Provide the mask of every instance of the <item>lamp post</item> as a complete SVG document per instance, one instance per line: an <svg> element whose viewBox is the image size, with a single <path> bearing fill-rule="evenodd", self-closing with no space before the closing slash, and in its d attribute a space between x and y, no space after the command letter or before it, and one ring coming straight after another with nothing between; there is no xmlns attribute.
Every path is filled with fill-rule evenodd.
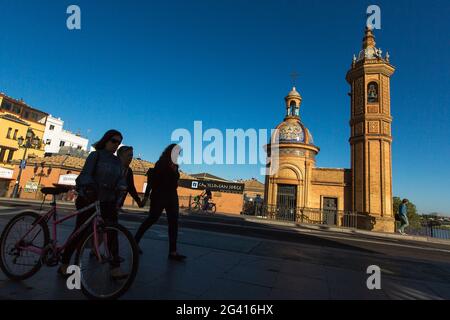
<svg viewBox="0 0 450 320"><path fill-rule="evenodd" d="M35 136L30 128L27 132L25 138L21 136L17 139L18 144L19 148L24 148L24 151L22 160L20 164L19 173L15 182L13 192L11 197L13 198L17 198L18 196L18 191L22 172L23 168L23 164L25 160L27 152L29 148L35 148L39 146L40 142L40 141L39 137Z"/></svg>
<svg viewBox="0 0 450 320"><path fill-rule="evenodd" d="M41 169L39 173L38 174L38 169L39 167L37 163L35 165L34 171L35 175L39 176L38 186L38 190L36 190L35 199L37 198L39 192L38 192L41 188L41 183L42 177L48 177L50 174L52 170L52 167L50 166L48 167L47 172L47 173L44 172L45 166L45 161L42 161L40 165Z"/></svg>

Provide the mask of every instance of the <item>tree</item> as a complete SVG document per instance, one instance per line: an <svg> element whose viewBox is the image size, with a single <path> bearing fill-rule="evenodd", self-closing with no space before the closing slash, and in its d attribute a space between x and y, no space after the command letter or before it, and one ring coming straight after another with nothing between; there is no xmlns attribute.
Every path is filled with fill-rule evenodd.
<svg viewBox="0 0 450 320"><path fill-rule="evenodd" d="M410 200L407 205L407 214L410 226L413 228L417 228L420 227L420 217L417 211L416 207ZM394 214L398 214L399 212L399 207L402 201L403 200L399 197L393 197L393 208Z"/></svg>

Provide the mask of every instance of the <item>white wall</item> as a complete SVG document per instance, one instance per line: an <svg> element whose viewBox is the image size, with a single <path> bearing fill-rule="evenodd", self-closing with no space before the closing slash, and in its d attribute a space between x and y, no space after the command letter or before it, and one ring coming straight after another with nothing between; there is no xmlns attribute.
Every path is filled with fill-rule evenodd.
<svg viewBox="0 0 450 320"><path fill-rule="evenodd" d="M87 151L88 149L88 139L85 138L68 131L64 130L62 130L60 137L60 141L64 141L64 146L68 146L77 149L81 146L81 150Z"/></svg>
<svg viewBox="0 0 450 320"><path fill-rule="evenodd" d="M44 142L45 146L45 152L48 153L57 153L59 150L60 138L59 138L61 134L64 122L60 119L55 118L50 115L49 115L47 119L46 126L43 137ZM54 126L53 130L49 130L51 126ZM50 140L50 144L47 144L48 140Z"/></svg>
<svg viewBox="0 0 450 320"><path fill-rule="evenodd" d="M46 128L44 133L45 153L58 153L60 149L62 140L65 146L71 147L75 149L81 147L81 150L87 151L89 141L85 138L63 129L64 121L59 118L55 118L49 115L47 119ZM51 126L54 126L53 130L49 130ZM47 144L49 140L50 140L50 144Z"/></svg>

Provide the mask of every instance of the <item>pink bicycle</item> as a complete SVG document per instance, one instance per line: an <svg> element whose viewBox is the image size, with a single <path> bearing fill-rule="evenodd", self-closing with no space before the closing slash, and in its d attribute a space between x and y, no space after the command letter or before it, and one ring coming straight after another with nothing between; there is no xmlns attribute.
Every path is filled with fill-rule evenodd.
<svg viewBox="0 0 450 320"><path fill-rule="evenodd" d="M7 277L13 280L23 280L29 278L39 271L43 264L51 267L59 264L63 250L72 239L83 232L83 236L79 243L75 258L75 265L79 267L82 292L89 298L96 299L116 299L126 292L132 284L137 273L139 261L138 247L131 233L123 226L119 224L106 224L101 217L100 206L98 201L80 210L74 212L58 220L55 196L68 191L67 187L58 187L56 188L44 188L40 191L46 195L52 195L51 209L43 215L31 211L21 213L11 219L4 229L0 238L0 267ZM62 245L58 245L57 236L57 226L81 213L95 209L95 213L91 215L87 221L74 231ZM113 263L116 267L118 262L125 277L118 280L110 275ZM52 220L52 233L51 238L48 223Z"/></svg>

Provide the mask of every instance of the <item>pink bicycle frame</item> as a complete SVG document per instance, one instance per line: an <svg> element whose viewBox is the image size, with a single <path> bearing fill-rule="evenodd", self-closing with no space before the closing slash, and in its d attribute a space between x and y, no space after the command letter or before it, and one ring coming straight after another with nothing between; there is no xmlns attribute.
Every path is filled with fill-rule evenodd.
<svg viewBox="0 0 450 320"><path fill-rule="evenodd" d="M70 241L86 229L91 222L93 222L95 254L100 261L101 257L99 253L99 246L97 230L98 222L102 222L100 207L100 203L97 201L90 205L74 212L63 218L58 220L56 216L56 206L55 197L53 196L52 208L43 216L33 223L33 227L25 233L25 235L17 242L19 243L23 241L32 231L35 227L43 221L46 223L52 218L52 237L51 241L55 244L57 253L63 251ZM62 223L76 216L95 207L96 210L94 214L90 217L78 228L72 232L72 233L62 246L57 246L57 226ZM31 245L23 246L17 245L18 249L35 253L42 256L45 252L45 248L39 248ZM106 233L104 235L105 248L108 250ZM109 252L107 252L108 256Z"/></svg>

